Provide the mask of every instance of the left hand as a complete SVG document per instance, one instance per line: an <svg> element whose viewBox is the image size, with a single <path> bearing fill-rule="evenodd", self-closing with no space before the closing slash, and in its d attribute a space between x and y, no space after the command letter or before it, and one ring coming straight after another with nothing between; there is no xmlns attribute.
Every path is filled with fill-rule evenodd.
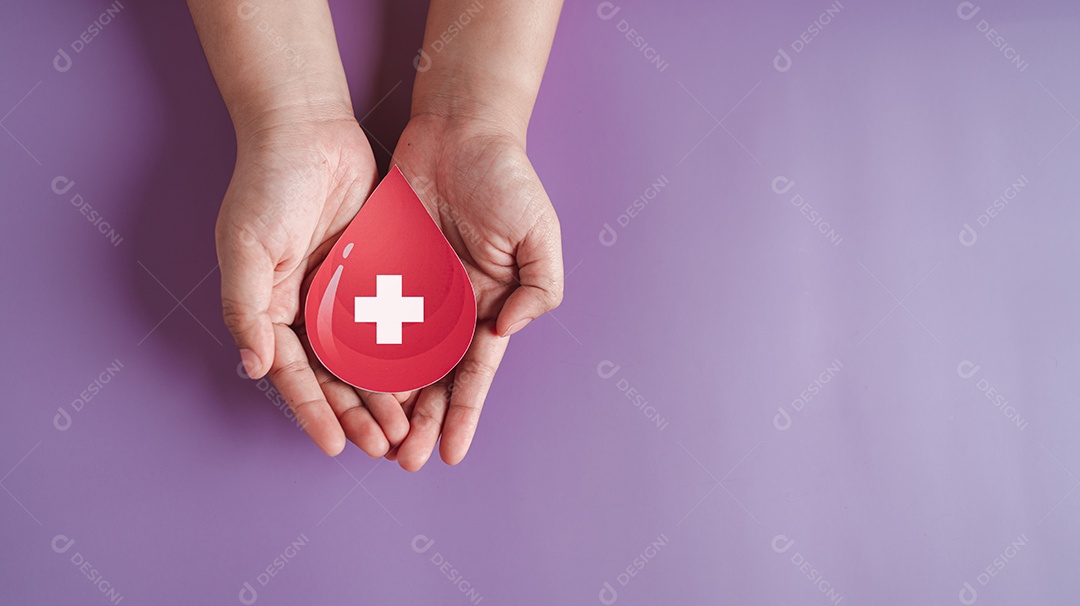
<svg viewBox="0 0 1080 606"><path fill-rule="evenodd" d="M393 163L401 169L460 258L472 282L477 302L477 328L472 342L462 361L445 378L417 392L397 395L410 422L409 432L399 447L387 456L409 471L417 471L427 462L441 433L440 457L452 466L464 459L473 438L484 401L511 336L542 314L557 308L563 297L563 269L559 221L549 199L526 154L524 137L492 120L420 114L411 118L394 152Z"/></svg>

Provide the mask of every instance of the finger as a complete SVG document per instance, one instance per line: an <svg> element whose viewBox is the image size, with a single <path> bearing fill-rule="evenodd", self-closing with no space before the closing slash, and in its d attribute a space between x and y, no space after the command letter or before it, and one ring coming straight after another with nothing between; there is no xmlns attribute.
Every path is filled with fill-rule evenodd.
<svg viewBox="0 0 1080 606"><path fill-rule="evenodd" d="M360 397L379 425L391 447L399 444L407 436L409 429L409 422L397 398L392 394L363 391L359 391Z"/></svg>
<svg viewBox="0 0 1080 606"><path fill-rule="evenodd" d="M224 322L239 348L242 364L248 376L253 379L261 378L268 372L275 356L274 329L268 312L274 283L274 263L266 249L256 242L248 225L219 238L218 253L221 275L222 305Z"/></svg>
<svg viewBox="0 0 1080 606"><path fill-rule="evenodd" d="M497 334L505 337L514 334L540 315L554 309L561 303L563 295L563 266L559 223L552 212L551 218L545 218L532 230L518 246L515 256L519 271L519 286L513 291L504 304L496 323Z"/></svg>
<svg viewBox="0 0 1080 606"><path fill-rule="evenodd" d="M411 392L394 394L394 397L399 400L402 411L406 418L411 418L412 412L421 390L415 390ZM385 457L389 461L397 461L397 455L400 445L400 443L390 448Z"/></svg>
<svg viewBox="0 0 1080 606"><path fill-rule="evenodd" d="M498 336L490 322L478 324L474 341L456 369L451 398L444 423L440 451L441 457L447 464L455 465L463 459L468 451L477 427L482 407L496 371L505 352L509 339Z"/></svg>
<svg viewBox="0 0 1080 606"><path fill-rule="evenodd" d="M414 407L420 392L420 390L415 390L411 392L399 393L394 394L395 398L399 401L401 407L406 418L411 418L412 411Z"/></svg>
<svg viewBox="0 0 1080 606"><path fill-rule="evenodd" d="M347 438L368 455L377 458L384 456L389 448L389 443L377 421L365 407L355 388L339 380L321 366L315 365L313 369L317 379Z"/></svg>
<svg viewBox="0 0 1080 606"><path fill-rule="evenodd" d="M314 442L330 456L335 456L343 450L346 442L345 435L336 415L329 404L311 367L305 351L294 331L287 325L273 324L275 347L275 353L269 373L270 378L299 421L300 425Z"/></svg>
<svg viewBox="0 0 1080 606"><path fill-rule="evenodd" d="M449 403L448 378L421 390L412 411L409 433L400 445L396 454L400 466L408 471L414 472L419 470L429 459L441 432L443 420Z"/></svg>
<svg viewBox="0 0 1080 606"><path fill-rule="evenodd" d="M347 438L368 455L374 458L384 456L388 451L390 445L377 421L365 407L360 395L354 387L343 382L318 363L306 335L300 338L317 379Z"/></svg>
<svg viewBox="0 0 1080 606"><path fill-rule="evenodd" d="M381 458L389 452L390 444L379 424L366 407L360 405L345 410L339 419L346 434L359 448L372 458Z"/></svg>

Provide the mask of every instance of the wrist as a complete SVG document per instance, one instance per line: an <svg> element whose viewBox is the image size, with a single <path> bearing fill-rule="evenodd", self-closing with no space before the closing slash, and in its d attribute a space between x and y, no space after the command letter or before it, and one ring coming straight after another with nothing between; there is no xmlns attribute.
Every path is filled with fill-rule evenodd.
<svg viewBox="0 0 1080 606"><path fill-rule="evenodd" d="M492 77L481 77L474 74L429 74L418 76L413 96L411 119L430 119L449 127L464 125L478 125L516 139L523 145L525 140L536 92L526 85Z"/></svg>
<svg viewBox="0 0 1080 606"><path fill-rule="evenodd" d="M297 170L317 169L335 173L340 167L374 169L374 158L367 138L352 113L333 106L313 105L267 108L237 128L237 164L278 165L283 158Z"/></svg>
<svg viewBox="0 0 1080 606"><path fill-rule="evenodd" d="M293 95L288 101L269 98L254 99L228 107L239 144L259 138L267 134L321 124L356 121L348 95L328 95Z"/></svg>

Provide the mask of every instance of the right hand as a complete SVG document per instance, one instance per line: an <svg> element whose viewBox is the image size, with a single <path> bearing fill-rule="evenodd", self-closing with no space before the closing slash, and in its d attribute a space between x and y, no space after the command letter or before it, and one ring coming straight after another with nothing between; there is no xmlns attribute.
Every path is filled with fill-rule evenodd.
<svg viewBox="0 0 1080 606"><path fill-rule="evenodd" d="M395 395L360 391L332 376L311 353L303 323L303 300L311 277L372 190L379 176L369 142L353 116L345 112L314 119L309 111L301 119L282 119L238 135L237 162L216 223L216 241L222 279L223 317L239 348L244 369L252 380L268 375L312 440L328 455L335 456L345 448L346 437L372 457L381 457L405 438L410 426Z"/></svg>

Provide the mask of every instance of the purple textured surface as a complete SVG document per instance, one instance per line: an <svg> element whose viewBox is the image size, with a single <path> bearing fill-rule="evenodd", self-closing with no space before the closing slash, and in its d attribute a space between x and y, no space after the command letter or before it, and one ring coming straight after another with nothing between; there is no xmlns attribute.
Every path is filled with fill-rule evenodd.
<svg viewBox="0 0 1080 606"><path fill-rule="evenodd" d="M1075 2L782 2L568 2L530 133L530 153L562 218L568 276L565 305L515 338L489 397L471 454L455 469L434 460L416 476L350 448L336 460L325 458L276 406L272 393L238 376L236 353L220 319L212 224L234 160L232 130L182 3L129 3L78 53L71 46L110 3L6 2L0 33L0 157L3 179L4 402L0 418L0 603L230 604L257 593L257 604L1074 604L1079 581L1080 431L1076 170L1080 157L1080 11ZM389 148L404 123L424 7L419 3L333 3L356 108L367 128Z"/></svg>

